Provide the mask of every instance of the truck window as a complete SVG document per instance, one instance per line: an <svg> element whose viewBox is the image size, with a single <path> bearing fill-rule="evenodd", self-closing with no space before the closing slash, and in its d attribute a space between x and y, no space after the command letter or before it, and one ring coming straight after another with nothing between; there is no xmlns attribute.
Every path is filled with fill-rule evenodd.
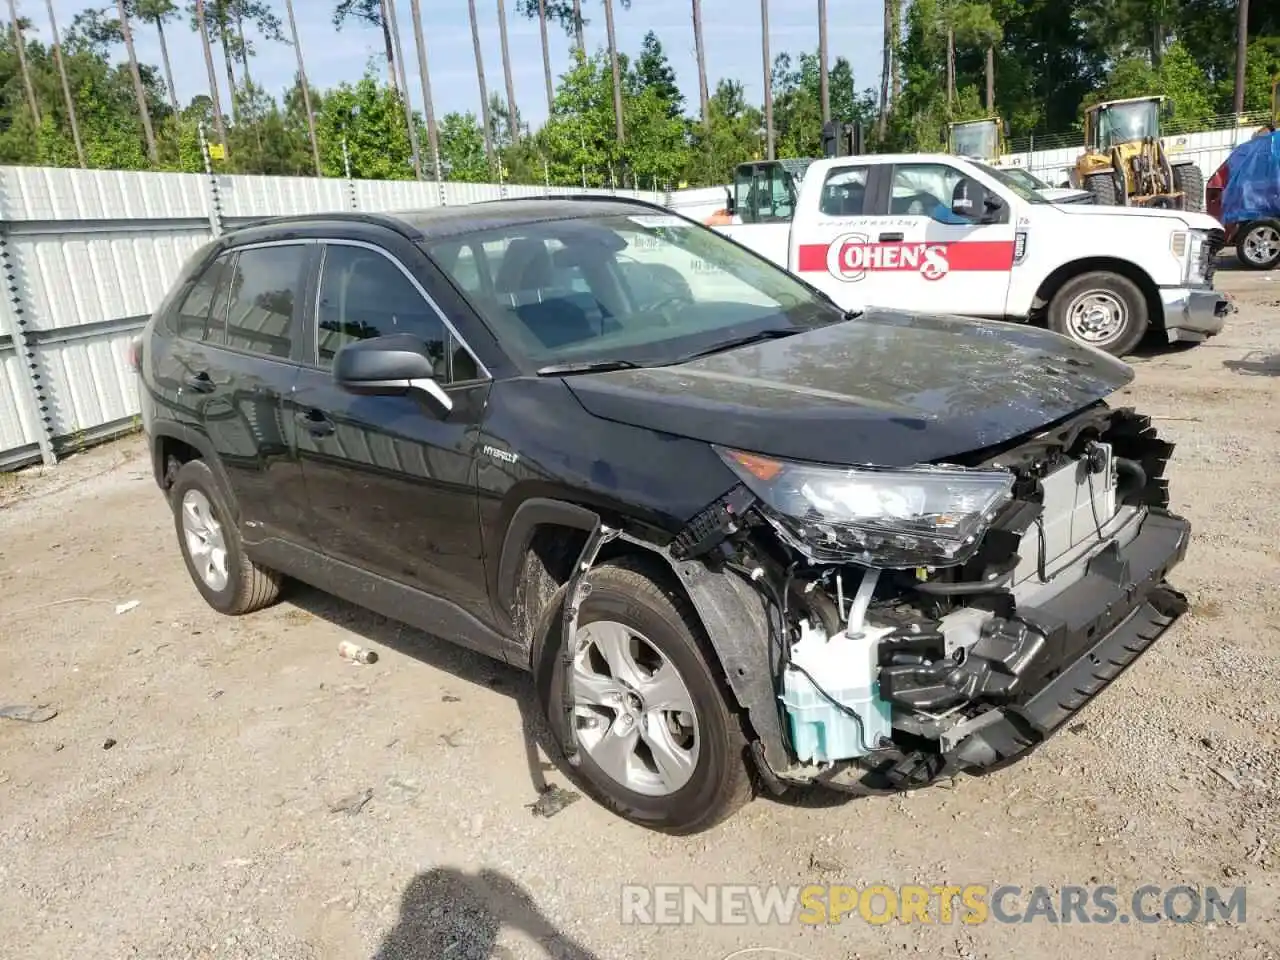
<svg viewBox="0 0 1280 960"><path fill-rule="evenodd" d="M890 215L921 216L945 219L940 217L940 211L950 211L953 194L957 185L964 177L961 171L948 165L932 163L895 165L892 183L890 207Z"/></svg>
<svg viewBox="0 0 1280 960"><path fill-rule="evenodd" d="M869 171L867 165L835 167L831 169L825 178L819 204L821 214L829 216L859 216L863 214Z"/></svg>

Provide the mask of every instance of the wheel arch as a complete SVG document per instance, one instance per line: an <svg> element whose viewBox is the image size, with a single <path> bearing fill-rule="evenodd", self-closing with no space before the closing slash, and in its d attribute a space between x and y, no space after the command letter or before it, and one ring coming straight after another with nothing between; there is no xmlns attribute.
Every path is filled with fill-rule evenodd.
<svg viewBox="0 0 1280 960"><path fill-rule="evenodd" d="M206 435L184 424L170 421L163 421L154 423L150 435L150 442L153 472L157 484L162 490L167 492L172 483L171 460L176 460L179 466L197 458L207 463L226 496L231 489L226 471L211 442ZM228 496L228 505L231 510L237 510L234 499Z"/></svg>
<svg viewBox="0 0 1280 960"><path fill-rule="evenodd" d="M733 573L712 571L699 561L677 561L664 546L625 532L604 546L595 560L596 565L627 555L643 558L667 588L679 592L689 603L704 630L716 668L744 718L756 765L771 786L777 784L775 772L790 766L769 667L770 621L765 599L755 588ZM513 515L497 565L499 594L495 599L499 614L508 609L516 636L527 652L523 668L533 671L546 660L546 644L555 641L555 627L562 619L549 617L547 607L582 562L583 547L598 522L613 522L581 504L549 498L536 498L524 502Z"/></svg>
<svg viewBox="0 0 1280 960"><path fill-rule="evenodd" d="M1153 328L1164 329L1164 313L1158 285L1144 269L1131 261L1115 257L1097 256L1077 259L1064 263L1048 274L1037 289L1033 302L1033 309L1046 309L1061 288L1069 281L1083 274L1098 271L1112 272L1125 277L1135 283L1141 291L1147 306L1149 322Z"/></svg>

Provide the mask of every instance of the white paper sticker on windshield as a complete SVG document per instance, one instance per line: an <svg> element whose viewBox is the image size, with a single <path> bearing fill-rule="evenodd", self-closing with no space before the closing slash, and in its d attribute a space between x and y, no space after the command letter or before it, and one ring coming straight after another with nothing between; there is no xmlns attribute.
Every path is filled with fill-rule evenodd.
<svg viewBox="0 0 1280 960"><path fill-rule="evenodd" d="M648 229L665 228L679 228L691 226L689 222L679 217L668 215L641 215L627 218L637 224Z"/></svg>

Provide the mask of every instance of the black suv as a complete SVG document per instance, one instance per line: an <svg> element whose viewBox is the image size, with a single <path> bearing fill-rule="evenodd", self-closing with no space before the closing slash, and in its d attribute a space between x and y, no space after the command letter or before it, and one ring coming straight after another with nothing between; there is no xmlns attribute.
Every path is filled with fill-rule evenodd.
<svg viewBox="0 0 1280 960"><path fill-rule="evenodd" d="M503 201L385 216L342 214L276 220L232 231L194 254L135 347L156 478L173 506L179 544L195 585L215 610L242 615L274 601L286 575L532 672L571 776L597 799L633 821L677 833L703 829L729 813L753 791L819 783L861 793L919 787L959 772L991 770L1035 747L1143 653L1187 606L1164 577L1184 555L1190 525L1169 511L1165 467L1172 449L1141 415L1106 401L1133 376L1126 364L1048 332L1001 323L878 311L847 315L822 293L724 236L658 207L618 198Z"/></svg>

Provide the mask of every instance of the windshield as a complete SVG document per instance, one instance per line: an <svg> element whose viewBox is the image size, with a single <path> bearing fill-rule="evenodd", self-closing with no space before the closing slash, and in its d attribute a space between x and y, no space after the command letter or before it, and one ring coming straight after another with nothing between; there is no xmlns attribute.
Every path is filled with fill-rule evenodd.
<svg viewBox="0 0 1280 960"><path fill-rule="evenodd" d="M475 307L505 349L531 370L555 364L624 361L646 365L676 362L729 341L758 334L798 331L843 321L843 312L781 269L744 250L713 231L676 216L639 212L635 215L611 215L517 224L428 243L424 249Z"/></svg>
<svg viewBox="0 0 1280 960"><path fill-rule="evenodd" d="M1034 182L1035 178L1021 170L1009 170L974 161L974 165L1006 187L1021 199L1029 203L1046 203L1050 202L1038 192L1038 188L1029 186L1026 181L1030 180Z"/></svg>
<svg viewBox="0 0 1280 960"><path fill-rule="evenodd" d="M1159 102L1152 100L1114 105L1103 109L1099 112L1098 129L1099 146L1103 149L1108 149L1117 144L1157 135L1159 127Z"/></svg>
<svg viewBox="0 0 1280 960"><path fill-rule="evenodd" d="M957 124L952 129L952 152L964 156L986 159L993 159L999 157L998 130L995 121L981 121L972 123Z"/></svg>

